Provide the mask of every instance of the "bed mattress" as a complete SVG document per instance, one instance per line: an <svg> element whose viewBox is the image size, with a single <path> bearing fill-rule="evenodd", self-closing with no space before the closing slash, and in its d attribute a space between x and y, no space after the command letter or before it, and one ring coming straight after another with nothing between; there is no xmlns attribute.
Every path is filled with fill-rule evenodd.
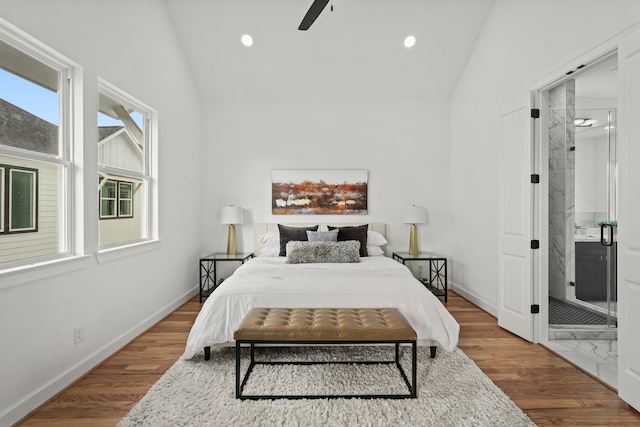
<svg viewBox="0 0 640 427"><path fill-rule="evenodd" d="M233 334L249 311L256 307L285 308L379 308L394 307L399 309L416 331L419 345L437 345L450 352L457 346L459 326L437 297L425 288L411 273L406 266L384 256L364 257L357 263L328 263L288 264L285 257L257 257L246 262L218 287L205 302L195 321L188 338L183 358L188 359L203 351L203 347L227 345L233 341Z"/></svg>

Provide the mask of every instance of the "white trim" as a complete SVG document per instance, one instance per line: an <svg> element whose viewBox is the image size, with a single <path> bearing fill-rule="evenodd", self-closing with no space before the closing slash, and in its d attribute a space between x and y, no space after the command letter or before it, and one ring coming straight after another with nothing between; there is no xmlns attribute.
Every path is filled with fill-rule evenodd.
<svg viewBox="0 0 640 427"><path fill-rule="evenodd" d="M8 211L9 223L9 232L34 232L38 229L37 224L38 220L37 215L38 210L37 205L38 199L37 195L38 179L38 174L37 170L28 169L20 167L9 167L9 207ZM31 188L31 227L25 228L12 228L12 222L13 182L13 172L16 171L32 175Z"/></svg>
<svg viewBox="0 0 640 427"><path fill-rule="evenodd" d="M103 264L147 252L159 249L161 245L162 240L145 240L143 241L101 249L96 255L96 258L99 264Z"/></svg>
<svg viewBox="0 0 640 427"><path fill-rule="evenodd" d="M117 136L122 135L126 136L128 142L141 157L143 157L143 149L137 141L134 135L126 128L124 127L110 135L99 141L98 142L98 146L103 145L112 140L116 138Z"/></svg>
<svg viewBox="0 0 640 427"><path fill-rule="evenodd" d="M0 233L4 233L4 223L5 211L4 207L5 195L5 168L0 165Z"/></svg>
<svg viewBox="0 0 640 427"><path fill-rule="evenodd" d="M117 205L117 218L131 218L134 216L133 213L133 183L126 181L118 181ZM122 185L129 185L129 192L130 198L125 198L121 197L121 193L120 193ZM123 200L129 202L129 214L122 214L121 209L121 203Z"/></svg>
<svg viewBox="0 0 640 427"><path fill-rule="evenodd" d="M172 312L188 301L197 294L198 286L190 289L118 337L114 339L40 387L7 409L0 413L0 425L12 425L34 409L45 403L52 397L74 382L88 374L94 368Z"/></svg>
<svg viewBox="0 0 640 427"><path fill-rule="evenodd" d="M157 125L158 116L155 110L102 78L98 77L98 93L108 97L128 108L135 110L143 116L143 141L138 141L142 144L143 172L118 168L98 163L98 173L138 180L144 183L142 196L143 204L138 206L138 210L141 214L142 233L140 242L143 243L149 240L153 241L159 238L158 232L157 173ZM106 247L101 245L99 254L111 250L114 246ZM125 249L130 245L124 244Z"/></svg>
<svg viewBox="0 0 640 427"><path fill-rule="evenodd" d="M69 256L65 254L58 258L33 262L27 265L18 265L0 270L0 290L2 290L27 283L48 279L55 276L86 268L86 261L90 258L87 256Z"/></svg>
<svg viewBox="0 0 640 427"><path fill-rule="evenodd" d="M104 179L100 186L99 193L99 219L108 219L117 218L117 212L118 204L117 200L118 194L118 182L114 180L110 179ZM113 215L103 215L103 201L114 201ZM110 183L114 185L114 190L115 194L114 197L107 197L102 194L105 190L105 186Z"/></svg>
<svg viewBox="0 0 640 427"><path fill-rule="evenodd" d="M83 131L82 110L82 69L79 65L0 17L0 40L58 72L58 91L60 106L59 147L57 155L51 155L5 146L0 147L0 155L4 155L61 166L59 217L59 242L56 254L48 259L71 257L84 252L84 228L82 186L82 146L75 143L75 135L81 136ZM0 267L0 274L21 266L28 268L36 263L43 262L39 259L29 259L6 263Z"/></svg>
<svg viewBox="0 0 640 427"><path fill-rule="evenodd" d="M542 95L545 90L549 89L564 79L567 71L574 70L580 65L593 63L602 60L618 50L619 43L625 36L640 28L640 24L635 24L618 33L602 43L570 61L560 64L553 70L529 85L528 89L534 96L535 103L531 108L539 108L544 111L546 101ZM534 342L544 343L548 340L548 296L549 292L548 283L548 252L547 245L542 244L540 253L539 272L533 283L534 301L538 301L540 306L540 316L534 316ZM548 235L548 188L541 186L540 191L540 212L535 211L539 222L540 237ZM548 148L540 143L547 138L545 129L542 125L540 131L537 135L541 161L540 168L541 184L548 178L548 163L544 160L548 158ZM532 145L537 142L532 140Z"/></svg>
<svg viewBox="0 0 640 427"><path fill-rule="evenodd" d="M498 309L496 305L491 303L486 299L464 287L458 285L452 282L449 282L448 289L451 290L485 311L497 318L498 314Z"/></svg>

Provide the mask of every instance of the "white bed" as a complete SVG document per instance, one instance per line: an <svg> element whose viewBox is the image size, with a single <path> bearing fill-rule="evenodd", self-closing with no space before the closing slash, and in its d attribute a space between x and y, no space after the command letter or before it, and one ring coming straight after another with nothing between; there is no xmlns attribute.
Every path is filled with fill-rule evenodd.
<svg viewBox="0 0 640 427"><path fill-rule="evenodd" d="M459 325L438 299L419 282L404 265L384 256L361 257L359 263L326 263L288 264L285 257L270 257L260 256L250 260L237 269L205 302L190 332L183 358L190 359L205 348L227 345L233 341L233 334L246 314L254 307L291 308L363 308L396 307L401 311L416 331L419 345L430 346L437 345L450 352L457 346Z"/></svg>

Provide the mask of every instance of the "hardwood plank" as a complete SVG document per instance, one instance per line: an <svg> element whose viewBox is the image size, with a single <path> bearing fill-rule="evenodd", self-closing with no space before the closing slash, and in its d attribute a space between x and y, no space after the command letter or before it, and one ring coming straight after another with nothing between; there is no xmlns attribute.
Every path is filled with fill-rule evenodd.
<svg viewBox="0 0 640 427"><path fill-rule="evenodd" d="M495 318L450 290L447 308L461 325L459 346L537 425L587 426L640 425L640 414L621 400L614 391L539 345L529 343L499 327ZM56 427L61 426L115 426L160 377L182 355L190 328L201 307L196 296L86 375L67 389L36 410L19 425Z"/></svg>

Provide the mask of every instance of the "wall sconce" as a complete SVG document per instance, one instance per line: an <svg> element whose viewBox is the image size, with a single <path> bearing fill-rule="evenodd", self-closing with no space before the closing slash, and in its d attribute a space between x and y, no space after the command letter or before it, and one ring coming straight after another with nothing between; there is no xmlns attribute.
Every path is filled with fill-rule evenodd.
<svg viewBox="0 0 640 427"><path fill-rule="evenodd" d="M415 205L406 210L403 218L403 222L406 223L411 224L410 237L409 250L409 254L414 256L418 254L419 250L418 251L417 224L423 224L427 223L427 219L426 210L423 206L415 206Z"/></svg>
<svg viewBox="0 0 640 427"><path fill-rule="evenodd" d="M224 206L221 211L220 224L229 224L228 231L227 254L230 255L235 255L237 248L235 225L244 223L243 207L228 206Z"/></svg>

